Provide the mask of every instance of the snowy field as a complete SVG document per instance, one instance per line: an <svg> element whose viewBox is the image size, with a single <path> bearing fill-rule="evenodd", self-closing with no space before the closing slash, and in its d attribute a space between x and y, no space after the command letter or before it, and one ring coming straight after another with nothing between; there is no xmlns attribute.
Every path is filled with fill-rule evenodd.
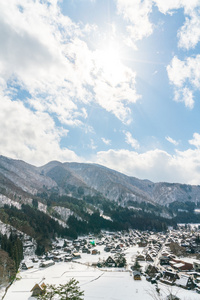
<svg viewBox="0 0 200 300"><path fill-rule="evenodd" d="M120 300L124 299L129 300L148 300L153 299L151 294L156 294L155 287L156 286L146 281L145 277L143 276L141 281L135 281L129 269L99 269L91 266L91 262L97 262L109 256L111 254L104 252L101 247L101 255L95 255L81 254L81 259L73 262L63 262L57 263L53 266L43 269L36 264L34 268L26 271L20 271L18 277L19 279L15 281L9 289L4 299L7 300L35 300L35 298L31 297L31 290L36 283L40 283L44 281L47 284L53 284L57 285L66 283L70 278L74 278L79 281L79 285L84 292L84 300ZM180 299L187 300L195 300L200 299L200 295L192 291L188 291L175 287L171 287L161 284L159 284L160 289L164 299L171 292L177 295ZM133 247L126 250L126 258L129 266L134 263L135 257L142 249L137 247ZM145 267L145 263L143 263L143 267Z"/></svg>

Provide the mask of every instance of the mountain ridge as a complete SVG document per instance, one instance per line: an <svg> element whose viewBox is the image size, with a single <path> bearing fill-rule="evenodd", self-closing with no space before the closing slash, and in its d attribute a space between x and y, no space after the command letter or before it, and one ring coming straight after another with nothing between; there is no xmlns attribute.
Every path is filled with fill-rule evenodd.
<svg viewBox="0 0 200 300"><path fill-rule="evenodd" d="M15 190L21 191L21 198L25 192L28 196L35 196L38 192L47 191L53 189L57 189L61 195L67 194L81 198L85 195L91 195L100 194L109 200L117 202L123 205L127 206L130 201L143 202L148 202L154 204L168 205L172 202L176 201L180 201L184 202L188 201L197 203L200 202L200 186L191 185L176 183L159 182L155 183L147 179L142 180L135 177L129 176L101 165L90 163L68 162L51 161L41 167L37 167L20 160L11 159L0 155L0 191L2 194L2 189L6 189L14 198Z"/></svg>

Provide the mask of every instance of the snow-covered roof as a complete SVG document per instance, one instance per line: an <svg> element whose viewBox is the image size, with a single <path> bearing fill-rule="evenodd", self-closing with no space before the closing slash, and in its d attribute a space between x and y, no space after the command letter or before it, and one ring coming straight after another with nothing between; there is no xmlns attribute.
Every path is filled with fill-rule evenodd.
<svg viewBox="0 0 200 300"><path fill-rule="evenodd" d="M176 284L184 287L187 286L188 281L189 277L190 276L184 275L182 275L181 278L176 280Z"/></svg>
<svg viewBox="0 0 200 300"><path fill-rule="evenodd" d="M186 265L182 263L177 263L172 266L176 268L180 268Z"/></svg>

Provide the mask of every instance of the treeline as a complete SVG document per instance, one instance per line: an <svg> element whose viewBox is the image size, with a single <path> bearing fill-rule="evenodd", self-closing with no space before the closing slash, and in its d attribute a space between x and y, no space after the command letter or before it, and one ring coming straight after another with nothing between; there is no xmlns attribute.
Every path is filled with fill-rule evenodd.
<svg viewBox="0 0 200 300"><path fill-rule="evenodd" d="M51 247L51 239L53 239L57 236L66 236L65 230L59 223L46 214L40 211L35 208L28 205L22 205L21 211L15 207L6 205L0 209L0 219L5 223L7 223L13 226L17 229L31 236L37 241L37 245L36 254L40 255L50 247Z"/></svg>
<svg viewBox="0 0 200 300"><path fill-rule="evenodd" d="M120 226L121 230L128 230L129 228L142 230L161 231L165 231L167 230L167 226L174 226L175 222L174 221L169 219L163 218L153 213L146 213L146 212L142 210L136 211L131 210L127 208L119 207L119 208L115 210L111 213L111 217L113 221L117 222L119 228Z"/></svg>
<svg viewBox="0 0 200 300"><path fill-rule="evenodd" d="M10 236L8 238L6 234L2 235L0 235L0 241L1 249L7 252L11 258L12 258L15 263L15 267L16 271L17 272L20 263L23 258L23 246L22 242L19 237L11 232Z"/></svg>
<svg viewBox="0 0 200 300"><path fill-rule="evenodd" d="M134 212L126 208L121 208L121 207L114 210L111 214L111 220L107 220L100 216L99 212L94 213L88 217L88 221L82 221L73 216L70 216L67 223L70 229L74 234L74 236L81 234L85 234L94 232L95 233L99 233L103 229L113 231L118 231L132 229L146 230L159 231L166 231L168 226L177 226L174 220L167 219L159 217L153 214L149 214L144 212Z"/></svg>
<svg viewBox="0 0 200 300"><path fill-rule="evenodd" d="M172 226L176 226L175 221L158 216L162 211L161 206L155 206L149 203L143 202L139 203L135 201L132 201L128 204L140 209L133 210L123 207L114 202L110 201L99 195L92 196L88 195L83 197L83 200L78 199L64 195L65 196L58 196L55 192L48 197L48 202L50 206L58 205L69 208L81 217L82 221L73 216L70 216L67 222L71 236L76 237L81 234L87 234L91 232L95 233L99 233L102 229L115 231L120 230L128 230L129 228L143 230L165 231L169 225ZM105 219L100 215L99 210L103 211L105 215L109 216L111 220ZM88 214L87 211L88 206L93 209L93 214Z"/></svg>
<svg viewBox="0 0 200 300"><path fill-rule="evenodd" d="M70 238L77 238L79 235L91 233L98 233L102 230L118 231L132 229L159 231L165 231L168 226L176 226L176 219L169 219L160 217L158 213L159 208L154 210L154 206L150 204L133 202L129 204L141 209L130 209L121 206L114 202L109 201L99 195L93 196L84 196L84 200L82 200L67 196L60 196L55 193L48 195L43 195L43 199L47 204L49 213L53 211L53 207L57 205L68 208L75 213L68 218L65 228L62 226L54 219L48 215L38 210L38 202L39 198L33 200L32 205L22 205L21 209L6 205L0 209L0 220L11 225L32 237L36 240L37 244L36 254L38 255L42 254L51 247L51 240L57 237ZM102 211L105 215L110 217L110 219L101 215Z"/></svg>
<svg viewBox="0 0 200 300"><path fill-rule="evenodd" d="M178 223L200 223L200 215L199 213L195 213L195 209L199 208L199 201L197 204L193 202L188 201L184 202L178 201L176 201L169 204L169 210L172 215L176 215L174 217L175 222Z"/></svg>

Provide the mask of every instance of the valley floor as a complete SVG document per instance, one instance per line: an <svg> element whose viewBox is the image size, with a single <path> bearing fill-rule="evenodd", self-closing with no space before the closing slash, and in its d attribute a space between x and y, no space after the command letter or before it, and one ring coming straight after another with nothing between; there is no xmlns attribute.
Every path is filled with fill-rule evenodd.
<svg viewBox="0 0 200 300"><path fill-rule="evenodd" d="M18 274L17 278L8 290L3 300L35 300L36 298L31 297L31 290L36 283L44 282L47 284L53 284L57 285L66 283L70 278L74 278L79 281L80 290L84 290L84 300L120 300L124 299L129 300L143 300L158 299L151 296L156 294L155 286L149 282L148 283L143 275L141 281L135 281L132 276L129 266L134 263L135 258L142 249L136 246L128 248L125 250L128 267L125 269L119 269L113 268L101 269L91 266L91 264L107 258L110 254L103 251L103 246L97 246L101 254L95 255L81 254L81 259L71 262L60 262L48 268L40 268L37 264L31 269L22 271ZM190 291L178 288L179 287L172 287L159 283L159 287L162 295L162 299L165 299L170 292L177 295L181 300L195 300L200 299L200 296L194 291ZM144 261L143 267L144 269L146 263Z"/></svg>

